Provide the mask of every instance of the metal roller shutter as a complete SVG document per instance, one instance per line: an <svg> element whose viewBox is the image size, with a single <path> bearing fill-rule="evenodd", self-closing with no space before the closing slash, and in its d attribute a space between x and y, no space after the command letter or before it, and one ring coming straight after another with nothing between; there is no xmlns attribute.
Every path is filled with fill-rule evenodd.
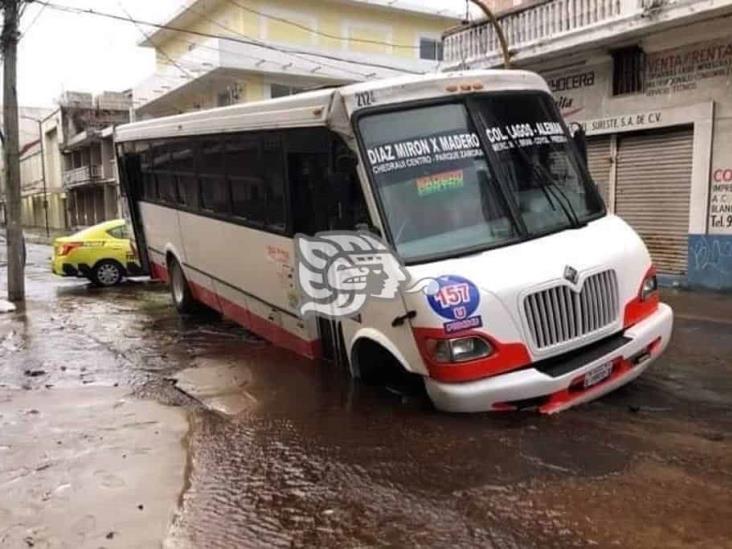
<svg viewBox="0 0 732 549"><path fill-rule="evenodd" d="M610 144L612 139L608 136L601 136L588 138L587 147L587 154L588 168L591 175L596 184L601 195L606 205L610 208L609 193L609 187L612 161Z"/></svg>
<svg viewBox="0 0 732 549"><path fill-rule="evenodd" d="M615 213L629 223L644 239L659 272L677 275L686 273L688 257L687 241L688 237L690 190L692 168L693 128L671 130L631 135L619 135L617 169Z"/></svg>

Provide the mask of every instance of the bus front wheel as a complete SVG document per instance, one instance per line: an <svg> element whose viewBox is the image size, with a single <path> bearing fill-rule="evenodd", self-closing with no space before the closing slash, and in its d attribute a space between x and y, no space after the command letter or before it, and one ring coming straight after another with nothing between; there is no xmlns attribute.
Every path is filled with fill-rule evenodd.
<svg viewBox="0 0 732 549"><path fill-rule="evenodd" d="M174 257L169 260L170 285L171 293L173 302L177 310L181 313L188 314L197 311L197 304L194 299L188 282L182 268L179 263Z"/></svg>
<svg viewBox="0 0 732 549"><path fill-rule="evenodd" d="M356 374L365 384L382 386L394 393L411 395L423 393L423 382L420 376L407 372L395 357L384 347L370 339L360 339L356 343L352 352L356 365Z"/></svg>

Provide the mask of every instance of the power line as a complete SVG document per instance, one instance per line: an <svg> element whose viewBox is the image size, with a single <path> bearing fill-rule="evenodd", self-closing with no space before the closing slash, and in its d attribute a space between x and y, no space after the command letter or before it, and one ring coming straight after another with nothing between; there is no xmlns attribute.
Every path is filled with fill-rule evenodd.
<svg viewBox="0 0 732 549"><path fill-rule="evenodd" d="M117 1L117 2L121 10L126 14L129 21L133 23L140 32L153 46L156 52L157 51L167 59L186 76L189 78L193 78L193 76L187 71L177 64L175 60L170 57L166 52L158 48L155 45L151 39L150 35L135 21L131 15L123 5L120 0Z"/></svg>
<svg viewBox="0 0 732 549"><path fill-rule="evenodd" d="M134 19L133 22L163 30L189 34L203 37L230 41L252 46L256 46L286 54L297 54L371 67L379 68L396 72L415 74L423 74L420 72L407 69L401 69L393 66L364 61L355 61L332 55L288 48L280 48L264 43L259 43L250 39L230 37L199 31ZM41 0L35 0L38 4L45 5L56 10L70 13L92 15L129 23L130 20L122 16L110 13L97 11L90 8L76 8L69 6L61 5Z"/></svg>
<svg viewBox="0 0 732 549"><path fill-rule="evenodd" d="M42 5L40 10L37 12L35 16L31 22L22 33L21 37L19 41L26 35L27 35L30 30L38 20L46 8L48 6Z"/></svg>
<svg viewBox="0 0 732 549"><path fill-rule="evenodd" d="M241 4L235 0L226 0L231 4L238 7L242 10L265 18L283 23L329 39L379 45L383 45L394 48L418 50L419 46L394 43L376 40L353 38L345 37L324 32L283 17L272 15Z"/></svg>

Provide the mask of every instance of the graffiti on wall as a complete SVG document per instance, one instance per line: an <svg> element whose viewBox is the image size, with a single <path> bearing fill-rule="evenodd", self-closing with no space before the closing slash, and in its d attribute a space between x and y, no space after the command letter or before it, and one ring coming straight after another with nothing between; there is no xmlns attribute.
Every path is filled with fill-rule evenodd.
<svg viewBox="0 0 732 549"><path fill-rule="evenodd" d="M701 81L713 78L726 78L732 75L732 41L726 40L696 44L682 48L657 52L648 55L646 62L645 87L646 95L651 96L667 95L680 92L696 90Z"/></svg>
<svg viewBox="0 0 732 549"><path fill-rule="evenodd" d="M732 237L721 235L689 235L689 281L691 285L715 289L722 289L727 290L732 289Z"/></svg>

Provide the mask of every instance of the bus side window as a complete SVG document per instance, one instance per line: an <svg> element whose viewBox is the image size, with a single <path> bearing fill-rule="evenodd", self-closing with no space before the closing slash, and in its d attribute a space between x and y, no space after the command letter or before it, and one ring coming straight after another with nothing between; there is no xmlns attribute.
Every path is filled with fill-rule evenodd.
<svg viewBox="0 0 732 549"><path fill-rule="evenodd" d="M293 215L293 227L294 233L302 233L308 235L312 235L320 231L329 230L329 222L330 198L327 194L325 185L327 177L328 156L327 152L319 153L288 153L288 169Z"/></svg>
<svg viewBox="0 0 732 549"><path fill-rule="evenodd" d="M158 200L157 182L152 168L151 149L147 143L138 143L136 146L136 152L140 155L141 187L141 199L153 201Z"/></svg>
<svg viewBox="0 0 732 549"><path fill-rule="evenodd" d="M283 233L287 227L287 214L285 188L285 173L284 166L285 160L283 143L280 135L265 137L263 144L261 162L265 182L266 200L266 221L269 228Z"/></svg>
<svg viewBox="0 0 732 549"><path fill-rule="evenodd" d="M199 162L198 169L201 188L201 207L205 210L221 214L230 214L231 201L229 183L226 177L224 158L224 145L222 141L214 140L207 140L202 142L199 151Z"/></svg>
<svg viewBox="0 0 732 549"><path fill-rule="evenodd" d="M175 142L171 147L171 166L177 187L178 196L184 206L193 209L197 208L199 203L199 183L195 168L195 142L191 140Z"/></svg>
<svg viewBox="0 0 732 549"><path fill-rule="evenodd" d="M284 189L284 181L283 148L279 134L265 133L238 136L227 142L225 161L228 177L231 184L233 215L257 226L262 226L277 232L286 232L286 207Z"/></svg>
<svg viewBox="0 0 732 549"><path fill-rule="evenodd" d="M178 196L172 163L171 147L163 143L158 143L153 145L152 152L152 163L157 182L158 190L158 198L162 201L173 204L178 203Z"/></svg>
<svg viewBox="0 0 732 549"><path fill-rule="evenodd" d="M263 225L265 221L264 211L266 206L264 188L264 181L260 174L260 148L258 138L254 135L238 135L227 142L224 157L224 162L231 187L232 199L232 214L236 217L256 225Z"/></svg>
<svg viewBox="0 0 732 549"><path fill-rule="evenodd" d="M287 130L286 134L287 144L287 165L289 196L292 209L292 220L293 232L310 235L331 229L329 222L333 208L334 198L328 187L328 175L330 132L324 128L302 128Z"/></svg>
<svg viewBox="0 0 732 549"><path fill-rule="evenodd" d="M339 198L339 212L336 229L344 230L355 230L358 225L371 225L369 213L357 171L357 160L351 151L344 146L339 144L336 148L335 157L335 172L332 178L332 183Z"/></svg>

